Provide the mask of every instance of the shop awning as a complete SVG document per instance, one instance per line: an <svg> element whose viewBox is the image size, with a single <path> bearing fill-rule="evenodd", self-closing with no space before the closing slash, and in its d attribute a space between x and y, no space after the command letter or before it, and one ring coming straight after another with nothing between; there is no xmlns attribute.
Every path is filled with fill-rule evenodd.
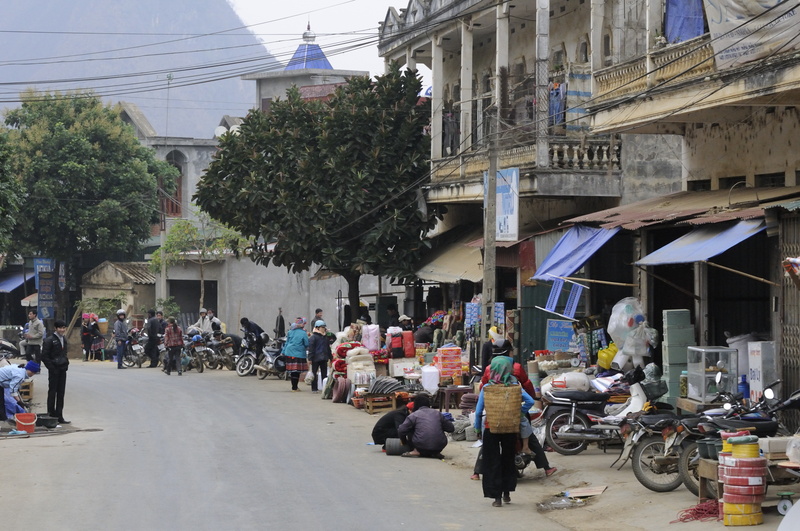
<svg viewBox="0 0 800 531"><path fill-rule="evenodd" d="M762 219L741 220L732 225L728 224L718 224L701 226L639 260L635 265L644 266L650 266L670 264L681 264L705 261L722 253L752 236L766 229L766 222Z"/></svg>
<svg viewBox="0 0 800 531"><path fill-rule="evenodd" d="M26 280L24 272L15 272L13 273L7 273L1 276L0 277L0 293L9 293L23 284ZM30 273L28 276L31 277Z"/></svg>
<svg viewBox="0 0 800 531"><path fill-rule="evenodd" d="M420 279L434 282L453 283L463 280L480 283L483 279L482 257L481 248L468 246L463 242L459 242L448 245L436 253L435 257L417 270L415 275Z"/></svg>
<svg viewBox="0 0 800 531"><path fill-rule="evenodd" d="M26 297L21 300L21 305L24 307L38 307L38 293L34 293Z"/></svg>
<svg viewBox="0 0 800 531"><path fill-rule="evenodd" d="M536 280L552 281L554 277L567 277L579 270L604 244L620 230L619 228L607 229L589 227L581 225L575 225L566 232L543 261L532 278Z"/></svg>

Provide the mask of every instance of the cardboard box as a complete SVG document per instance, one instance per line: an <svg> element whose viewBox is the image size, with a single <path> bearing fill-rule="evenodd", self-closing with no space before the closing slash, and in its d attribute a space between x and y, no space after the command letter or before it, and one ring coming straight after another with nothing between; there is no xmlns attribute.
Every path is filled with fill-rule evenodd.
<svg viewBox="0 0 800 531"><path fill-rule="evenodd" d="M759 448L768 459L785 459L787 446L792 437L763 437L759 439ZM782 455L784 457L775 457L778 455ZM769 457L771 455L774 457Z"/></svg>
<svg viewBox="0 0 800 531"><path fill-rule="evenodd" d="M413 369L416 364L416 360L413 358L405 358L401 359L396 359L390 360L389 365L389 376L396 377L404 377L406 369Z"/></svg>
<svg viewBox="0 0 800 531"><path fill-rule="evenodd" d="M663 310L662 314L664 326L666 328L673 326L682 326L691 325L690 319L691 315L690 311L687 309L672 309L668 310Z"/></svg>
<svg viewBox="0 0 800 531"><path fill-rule="evenodd" d="M671 327L665 327L663 335L663 346L692 346L696 345L695 330L693 326L673 326Z"/></svg>
<svg viewBox="0 0 800 531"><path fill-rule="evenodd" d="M685 365L687 362L687 346L674 346L662 345L662 358L664 364L674 365L681 364Z"/></svg>

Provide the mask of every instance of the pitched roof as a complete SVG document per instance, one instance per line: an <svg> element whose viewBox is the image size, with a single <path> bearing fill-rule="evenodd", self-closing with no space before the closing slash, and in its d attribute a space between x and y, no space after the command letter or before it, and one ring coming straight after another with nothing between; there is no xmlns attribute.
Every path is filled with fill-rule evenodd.
<svg viewBox="0 0 800 531"><path fill-rule="evenodd" d="M310 29L310 23L306 31L303 35L304 43L299 45L293 56L284 70L321 69L333 70L333 68L319 45L314 43L315 35Z"/></svg>

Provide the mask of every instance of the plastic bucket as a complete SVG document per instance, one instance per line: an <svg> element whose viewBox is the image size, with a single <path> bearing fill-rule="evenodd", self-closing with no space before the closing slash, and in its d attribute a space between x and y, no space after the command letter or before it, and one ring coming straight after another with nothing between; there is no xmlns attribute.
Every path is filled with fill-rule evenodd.
<svg viewBox="0 0 800 531"><path fill-rule="evenodd" d="M34 413L17 413L15 416L17 431L24 431L28 433L32 433L34 432L37 419L37 415Z"/></svg>

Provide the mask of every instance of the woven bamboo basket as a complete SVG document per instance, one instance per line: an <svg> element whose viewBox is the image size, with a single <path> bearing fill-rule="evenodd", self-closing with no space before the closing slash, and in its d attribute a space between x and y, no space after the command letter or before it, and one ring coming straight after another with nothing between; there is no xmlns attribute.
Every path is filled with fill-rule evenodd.
<svg viewBox="0 0 800 531"><path fill-rule="evenodd" d="M521 419L521 386L517 385L509 386L495 384L484 386L483 391L487 422L490 431L497 434L518 433Z"/></svg>

